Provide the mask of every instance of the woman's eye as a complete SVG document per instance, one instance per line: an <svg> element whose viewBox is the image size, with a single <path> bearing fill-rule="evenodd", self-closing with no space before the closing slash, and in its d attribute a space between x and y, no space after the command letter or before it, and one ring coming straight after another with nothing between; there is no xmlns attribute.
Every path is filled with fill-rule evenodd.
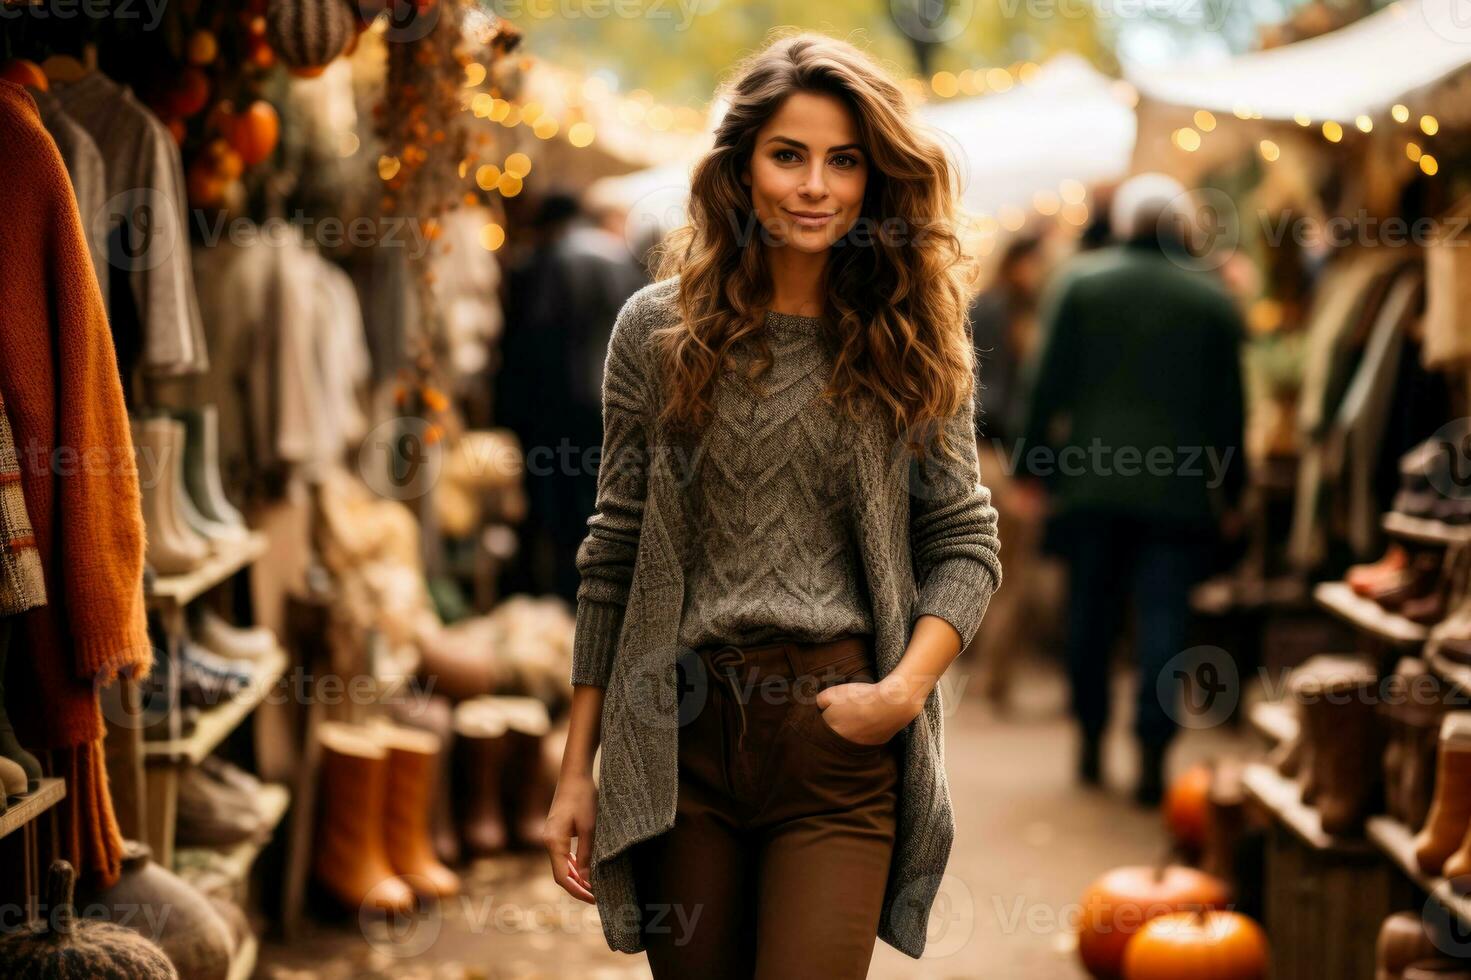
<svg viewBox="0 0 1471 980"><path fill-rule="evenodd" d="M778 160L782 159L785 154L794 157L798 156L795 151L788 149L779 149L774 155Z"/></svg>
<svg viewBox="0 0 1471 980"><path fill-rule="evenodd" d="M846 168L858 165L860 161L857 158L847 154L840 154L834 158L834 161L849 161L846 163L840 165Z"/></svg>

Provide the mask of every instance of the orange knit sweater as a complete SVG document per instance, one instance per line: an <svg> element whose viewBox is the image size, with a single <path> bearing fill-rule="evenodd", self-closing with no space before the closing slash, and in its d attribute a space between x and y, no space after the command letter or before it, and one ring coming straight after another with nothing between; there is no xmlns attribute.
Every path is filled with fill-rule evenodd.
<svg viewBox="0 0 1471 980"><path fill-rule="evenodd" d="M53 774L68 777L68 797L61 810L59 854L108 883L120 870L121 842L108 791L102 742L104 729L96 688L126 669L142 677L153 662L140 583L145 545L137 471L112 338L67 171L30 95L16 85L0 81L0 145L6 146L7 176L0 184L0 210L6 230L0 237L0 392L10 414L27 502L50 603L20 615L6 673L6 700L22 740L30 747L49 751Z"/></svg>

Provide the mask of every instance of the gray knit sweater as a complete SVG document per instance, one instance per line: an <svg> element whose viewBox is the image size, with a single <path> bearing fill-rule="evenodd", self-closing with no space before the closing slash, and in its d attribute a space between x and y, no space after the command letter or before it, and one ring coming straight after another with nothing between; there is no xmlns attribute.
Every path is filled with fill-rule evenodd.
<svg viewBox="0 0 1471 980"><path fill-rule="evenodd" d="M890 439L875 406L867 405L856 423L812 404L827 357L800 335L817 327L810 318L767 315L776 364L761 380L767 396L717 394L718 421L697 440L667 433L654 417L662 389L649 331L676 320L677 277L644 287L626 302L613 329L603 377L604 435L596 507L576 560L581 573L571 682L605 687L592 882L606 939L613 950L643 950L628 847L673 826L678 782L677 660L691 655L688 640L759 636L762 630L801 630L816 636L848 630L866 615L874 637L878 677L887 675L903 656L916 618L927 613L947 619L968 644L1001 580L995 510L980 479L971 399L946 421L946 437L962 457L914 465L901 441ZM935 686L919 716L897 736L903 743L898 839L878 936L910 956L922 955L928 915L942 880L955 830L944 767L942 686ZM760 571L772 562L806 567L795 588ZM712 531L702 518L715 508L728 516L729 524ZM854 599L846 576L867 587ZM732 602L719 592L732 584Z"/></svg>

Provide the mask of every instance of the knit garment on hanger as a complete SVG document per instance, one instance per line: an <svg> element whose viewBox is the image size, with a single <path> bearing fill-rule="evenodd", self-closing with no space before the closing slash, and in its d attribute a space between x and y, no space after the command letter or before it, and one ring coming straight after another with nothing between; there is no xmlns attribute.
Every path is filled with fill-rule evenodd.
<svg viewBox="0 0 1471 980"><path fill-rule="evenodd" d="M6 147L9 179L0 183L0 213L6 216L0 245L0 389L11 424L49 603L19 616L5 678L9 706L23 744L34 750L49 750L50 773L68 777L67 796L57 808L61 855L106 884L120 872L121 842L108 789L98 688L124 670L145 677L153 662L143 602L144 533L137 470L112 338L67 172L30 96L17 85L0 81L0 144Z"/></svg>

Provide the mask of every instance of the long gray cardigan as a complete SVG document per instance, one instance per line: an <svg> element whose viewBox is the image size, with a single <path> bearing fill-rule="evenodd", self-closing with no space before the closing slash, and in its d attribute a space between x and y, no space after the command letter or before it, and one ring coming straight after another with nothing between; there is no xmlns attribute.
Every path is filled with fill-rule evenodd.
<svg viewBox="0 0 1471 980"><path fill-rule="evenodd" d="M581 574L571 680L605 687L591 881L606 940L612 949L632 953L644 950L629 847L674 825L678 784L677 658L687 655L677 644L689 531L681 498L692 463L687 437L672 438L653 419L660 389L649 331L676 318L677 277L640 288L620 310L610 341L603 383L604 441L598 480L597 508L576 559ZM859 549L872 603L878 676L888 675L903 656L916 619L927 612L943 616L969 642L1001 580L995 508L980 480L972 398L946 422L946 437L962 458L918 466L900 441L891 439L871 405L849 438L855 440L853 499ZM897 737L903 744L897 840L877 936L915 959L924 951L930 909L940 888L955 832L944 761L942 688L936 684L920 713Z"/></svg>

